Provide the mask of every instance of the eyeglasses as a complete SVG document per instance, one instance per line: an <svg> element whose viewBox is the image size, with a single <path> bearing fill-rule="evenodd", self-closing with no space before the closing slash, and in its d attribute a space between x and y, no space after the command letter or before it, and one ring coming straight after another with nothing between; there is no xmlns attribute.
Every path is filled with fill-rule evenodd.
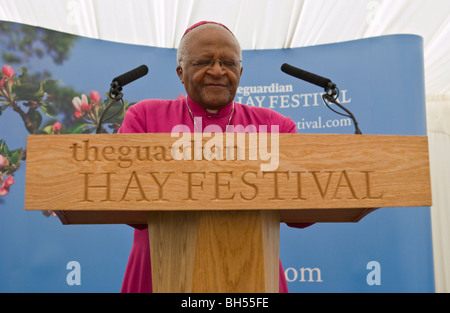
<svg viewBox="0 0 450 313"><path fill-rule="evenodd" d="M209 69L213 67L215 67L214 66L217 60L218 61L220 66L227 69L232 70L236 70L239 66L242 60L230 59L212 59L206 58L208 59L195 59L181 60L186 62L190 62L192 66L203 69Z"/></svg>

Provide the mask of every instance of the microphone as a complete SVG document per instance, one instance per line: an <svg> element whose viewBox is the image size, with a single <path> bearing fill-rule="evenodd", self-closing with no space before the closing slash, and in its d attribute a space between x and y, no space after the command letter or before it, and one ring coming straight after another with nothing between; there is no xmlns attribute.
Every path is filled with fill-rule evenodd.
<svg viewBox="0 0 450 313"><path fill-rule="evenodd" d="M146 65L142 65L132 70L114 78L110 86L109 96L112 100L106 107L103 111L99 119L96 131L97 134L105 131L103 128L102 124L107 122L107 121L111 120L119 114L124 110L124 103L122 99L123 97L122 91L122 87L144 76L148 73L148 68ZM105 118L107 112L115 103L121 101L122 105L120 109L109 117Z"/></svg>
<svg viewBox="0 0 450 313"><path fill-rule="evenodd" d="M339 94L339 90L336 85L330 79L322 77L318 75L305 71L290 65L285 62L281 67L282 71L287 74L305 81L323 88L325 89L325 93L322 96L322 98L327 107L336 113L350 118L353 120L355 128L355 134L362 134L361 130L359 129L357 120L351 112L339 103L338 98ZM346 115L336 111L329 106L328 102L334 103L340 108L345 111L349 115Z"/></svg>
<svg viewBox="0 0 450 313"><path fill-rule="evenodd" d="M113 79L113 83L115 82L122 87L148 74L148 68L146 65L142 65L138 67Z"/></svg>
<svg viewBox="0 0 450 313"><path fill-rule="evenodd" d="M109 95L111 99L114 99L118 100L122 98L122 87L144 76L148 73L148 68L146 65L142 65L132 70L114 78L110 86L110 90Z"/></svg>
<svg viewBox="0 0 450 313"><path fill-rule="evenodd" d="M285 63L281 66L281 70L285 73L292 76L313 84L326 89L334 89L337 87L336 86L330 79L326 78L320 76L300 69L290 65L286 63Z"/></svg>

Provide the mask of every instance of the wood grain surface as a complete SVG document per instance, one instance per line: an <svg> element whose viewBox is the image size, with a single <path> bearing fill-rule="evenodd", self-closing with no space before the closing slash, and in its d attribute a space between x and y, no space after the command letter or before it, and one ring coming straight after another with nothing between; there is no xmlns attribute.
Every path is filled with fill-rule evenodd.
<svg viewBox="0 0 450 313"><path fill-rule="evenodd" d="M190 156L192 160L174 160L171 151L181 137L173 137L169 134L111 134L89 135L28 135L26 168L27 172L25 210L46 210L59 211L58 215L67 223L101 223L101 219L114 223L135 221L146 223L146 216L142 211L243 210L279 210L281 219L287 221L335 221L356 221L371 212L371 208L423 206L431 206L431 195L427 137L416 136L360 135L317 135L279 134L256 138L254 134L235 134L232 142L226 135L221 137L192 135L190 147L184 146L185 159ZM221 155L224 160L211 159L211 152L216 158ZM272 170L263 170L264 166L276 168ZM235 154L233 160L226 152ZM90 211L90 216L81 213Z"/></svg>

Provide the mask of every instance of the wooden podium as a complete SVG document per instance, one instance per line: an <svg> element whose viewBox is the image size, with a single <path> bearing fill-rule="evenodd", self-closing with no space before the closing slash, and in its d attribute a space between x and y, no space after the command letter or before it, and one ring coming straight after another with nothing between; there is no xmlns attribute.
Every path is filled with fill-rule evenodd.
<svg viewBox="0 0 450 313"><path fill-rule="evenodd" d="M278 292L279 223L344 222L356 222L377 208L431 206L431 194L427 136L343 135L253 134L196 134L166 134L30 135L27 145L25 210L54 210L63 224L148 224L154 292Z"/></svg>

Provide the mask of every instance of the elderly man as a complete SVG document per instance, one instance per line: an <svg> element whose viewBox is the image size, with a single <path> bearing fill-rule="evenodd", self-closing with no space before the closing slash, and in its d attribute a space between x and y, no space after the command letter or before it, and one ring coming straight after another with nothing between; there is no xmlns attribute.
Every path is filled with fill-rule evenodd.
<svg viewBox="0 0 450 313"><path fill-rule="evenodd" d="M269 131L272 125L278 125L280 133L293 133L297 130L293 121L272 110L265 108L251 107L233 102L243 70L241 63L242 59L242 52L238 41L229 29L224 25L213 22L200 22L189 28L182 37L177 54L178 65L176 71L187 92L187 97L174 100L144 100L130 107L127 111L119 133L170 133L174 126L181 124L188 126L192 132L201 132L209 125L217 125L224 133L228 125L256 126L265 125ZM134 240L122 287L122 292L152 292L152 285L148 231L145 225L135 227ZM280 276L279 285L280 293L288 291L283 269L280 261L279 272ZM302 228L309 225L297 224L289 224L293 227Z"/></svg>

